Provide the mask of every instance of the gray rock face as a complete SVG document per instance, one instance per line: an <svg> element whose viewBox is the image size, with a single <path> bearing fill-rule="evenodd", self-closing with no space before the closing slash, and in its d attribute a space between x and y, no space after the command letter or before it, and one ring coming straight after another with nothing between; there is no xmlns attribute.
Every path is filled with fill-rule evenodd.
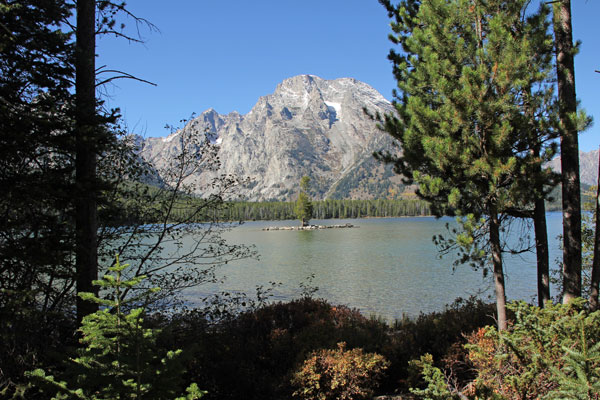
<svg viewBox="0 0 600 400"><path fill-rule="evenodd" d="M581 182L590 185L596 185L598 177L598 155L599 157L598 150L594 150L587 152L579 152L580 168L580 178ZM548 164L552 169L559 172L561 171L561 161L560 157L557 157Z"/></svg>
<svg viewBox="0 0 600 400"><path fill-rule="evenodd" d="M326 80L310 75L302 75L287 79L278 85L272 94L261 97L249 113L243 116L235 112L222 116L211 108L188 123L183 129L163 138L150 138L145 141L140 155L159 170L181 152L180 135L184 132L201 135L208 131L209 140L218 146L218 155L221 162L219 173L251 178L252 183L241 190L241 197L254 201L295 199L301 176L310 175L313 194L316 199L331 198L372 198L403 191L400 178L371 158L375 150L393 149L389 136L378 130L375 123L363 112L364 107L372 114L393 112L394 108L386 99L369 85L350 78ZM187 182L201 186L217 174L201 168L186 178Z"/></svg>

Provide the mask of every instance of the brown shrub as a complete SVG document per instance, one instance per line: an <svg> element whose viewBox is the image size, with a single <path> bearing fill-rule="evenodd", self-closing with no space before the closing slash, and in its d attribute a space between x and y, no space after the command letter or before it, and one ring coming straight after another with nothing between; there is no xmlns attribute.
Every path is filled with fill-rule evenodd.
<svg viewBox="0 0 600 400"><path fill-rule="evenodd" d="M320 350L312 353L295 374L291 383L298 388L292 395L304 400L354 400L370 398L378 379L389 364L382 355L374 353L364 353L362 349L345 350L346 343L340 342L336 350Z"/></svg>

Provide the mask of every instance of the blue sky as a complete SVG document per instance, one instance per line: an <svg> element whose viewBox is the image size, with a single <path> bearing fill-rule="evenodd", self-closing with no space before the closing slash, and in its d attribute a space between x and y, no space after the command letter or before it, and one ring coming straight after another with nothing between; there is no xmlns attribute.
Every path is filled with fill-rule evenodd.
<svg viewBox="0 0 600 400"><path fill-rule="evenodd" d="M392 45L388 40L389 20L383 7L375 0L243 0L172 0L168 2L153 0L127 0L128 8L135 14L152 22L161 31L155 32L139 27L146 44L131 43L108 36L99 41L97 66L105 65L109 68L122 70L155 83L156 87L130 80L120 80L104 89L110 107L120 107L129 130L147 136L164 136L169 134L164 125L181 126L180 121L211 107L223 114L235 111L246 114L261 96L272 93L278 83L287 78L301 74L313 74L326 79L353 77L372 86L389 100L395 85L387 55ZM596 121L593 127L580 135L580 149L587 151L597 149L600 143L600 73L593 72L600 69L600 0L572 0L574 37L583 42L580 53L576 58L576 86L581 105ZM129 20L128 32L135 32L135 25Z"/></svg>

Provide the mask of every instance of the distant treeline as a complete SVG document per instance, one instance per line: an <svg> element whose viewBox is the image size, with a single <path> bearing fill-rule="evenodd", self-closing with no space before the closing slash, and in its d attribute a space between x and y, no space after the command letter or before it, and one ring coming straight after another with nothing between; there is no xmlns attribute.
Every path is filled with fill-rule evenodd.
<svg viewBox="0 0 600 400"><path fill-rule="evenodd" d="M313 219L345 218L382 217L423 216L431 215L429 205L426 201L415 199L399 199L391 200L387 199L367 200L339 200L330 199L321 201L313 201ZM278 220L295 219L295 202L234 202L228 204L222 211L222 219L231 221L246 220Z"/></svg>

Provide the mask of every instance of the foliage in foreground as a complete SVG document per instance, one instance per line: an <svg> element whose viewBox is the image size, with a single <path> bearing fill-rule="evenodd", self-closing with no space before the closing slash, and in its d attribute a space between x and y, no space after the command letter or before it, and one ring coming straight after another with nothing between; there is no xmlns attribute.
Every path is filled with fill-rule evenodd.
<svg viewBox="0 0 600 400"><path fill-rule="evenodd" d="M476 329L493 323L493 306L476 300L459 301L442 311L399 320L391 325L379 319L366 317L357 310L331 304L324 300L309 297L315 292L307 289L302 298L283 303L268 304L260 302L243 310L231 312L234 307L220 302L226 313L208 313L203 308L172 314L140 314L139 333L145 332L149 334L142 342L147 350L142 360L156 370L164 371L161 377L148 381L154 386L162 380L161 390L171 390L174 398L193 382L202 382L202 389L209 390L202 400L226 399L263 400L291 398L295 389L291 383L292 376L314 352L323 349L335 349L337 343L346 342L348 351L360 349L365 353L378 353L390 361L375 394L403 392L418 382L408 367L408 362L429 351L436 360L451 358L456 348L464 343L464 335ZM73 329L69 325L61 332L51 332L46 336L47 344L40 352L41 357L32 369L41 368L56 381L69 383L64 390L43 379L38 380L34 389L45 389L43 393L26 392L28 399L45 398L60 391L82 389L88 390L91 381L77 380L77 375L85 368L70 361L64 364L64 354L73 354L65 345L67 339L72 338ZM184 349L183 353L174 354L167 373L161 361L173 349ZM123 320L138 305L130 303L122 309ZM10 375L15 383L23 384L23 373ZM85 349L73 358L82 358L90 355ZM107 354L101 363L110 371L107 361L111 354ZM38 334L33 327L27 331L34 336ZM85 375L90 377L99 372L87 371ZM135 353L131 347L121 355ZM11 395L15 389L11 389L0 396ZM122 359L121 368L131 364ZM168 381L174 375L182 380ZM48 353L58 353L53 358Z"/></svg>
<svg viewBox="0 0 600 400"><path fill-rule="evenodd" d="M301 367L294 375L291 383L298 388L292 395L304 400L338 400L367 399L373 394L373 390L382 374L389 364L382 355L374 353L366 353L361 349L346 350L346 343L340 342L337 349L323 349L312 353L309 358L305 360Z"/></svg>
<svg viewBox="0 0 600 400"><path fill-rule="evenodd" d="M181 357L182 350L168 351L162 359L157 356L156 338L160 332L155 329L148 329L143 326L145 310L143 303L150 293L146 292L135 298L123 299L124 288L135 288L145 277L137 277L127 280L122 280L122 272L129 264L121 265L117 257L116 265L108 270L114 275L107 275L94 283L107 293L103 300L91 293L82 293L80 297L98 304L102 309L85 317L79 330L83 347L68 365L64 380L58 380L41 369L37 369L28 374L41 390L47 393L56 393L53 398L60 399L74 398L79 399L176 399L178 388L182 385L181 379L184 369ZM186 390L187 394L177 398L181 400L199 399L204 393L193 382Z"/></svg>
<svg viewBox="0 0 600 400"><path fill-rule="evenodd" d="M198 344L188 366L188 380L201 381L208 392L206 399L234 399L257 400L291 398L294 389L290 383L293 373L313 351L325 348L335 348L337 342L347 342L349 349L362 348L369 352L380 352L387 339L387 325L379 321L368 319L357 311L344 306L335 307L323 300L306 297L288 302L265 305L222 320L215 324L210 323L199 311L178 315L168 323L172 332L171 339L184 348L189 344Z"/></svg>
<svg viewBox="0 0 600 400"><path fill-rule="evenodd" d="M335 306L321 299L307 297L287 302L264 305L213 323L198 310L180 314L161 324L169 326L162 332L171 347L186 348L191 344L196 345L187 365L187 381L201 382L207 391L206 399L228 399L261 400L291 398L295 389L290 382L293 375L314 352L323 349L336 349L337 343L346 342L348 350L361 349L366 353L382 354L389 362L389 366L381 377L381 382L375 394L406 392L411 385L416 385L418 381L408 368L408 362L427 352L431 353L439 360L453 357L456 348L465 342L464 335L493 322L493 306L476 300L460 300L442 311L399 320L391 325L379 319L366 317L356 310L343 306Z"/></svg>
<svg viewBox="0 0 600 400"><path fill-rule="evenodd" d="M546 305L544 309L521 302L512 303L508 306L514 314L514 322L507 331L501 332L491 326L480 329L469 336L468 343L465 347L468 353L467 357L476 373L476 377L461 393L462 398L485 399L600 399L600 312L591 313L584 309L585 300L579 299L566 305ZM458 398L458 388L451 383L448 372L434 366L430 355L415 363L421 369L427 386L423 389L413 389L413 393L423 399L449 399Z"/></svg>

